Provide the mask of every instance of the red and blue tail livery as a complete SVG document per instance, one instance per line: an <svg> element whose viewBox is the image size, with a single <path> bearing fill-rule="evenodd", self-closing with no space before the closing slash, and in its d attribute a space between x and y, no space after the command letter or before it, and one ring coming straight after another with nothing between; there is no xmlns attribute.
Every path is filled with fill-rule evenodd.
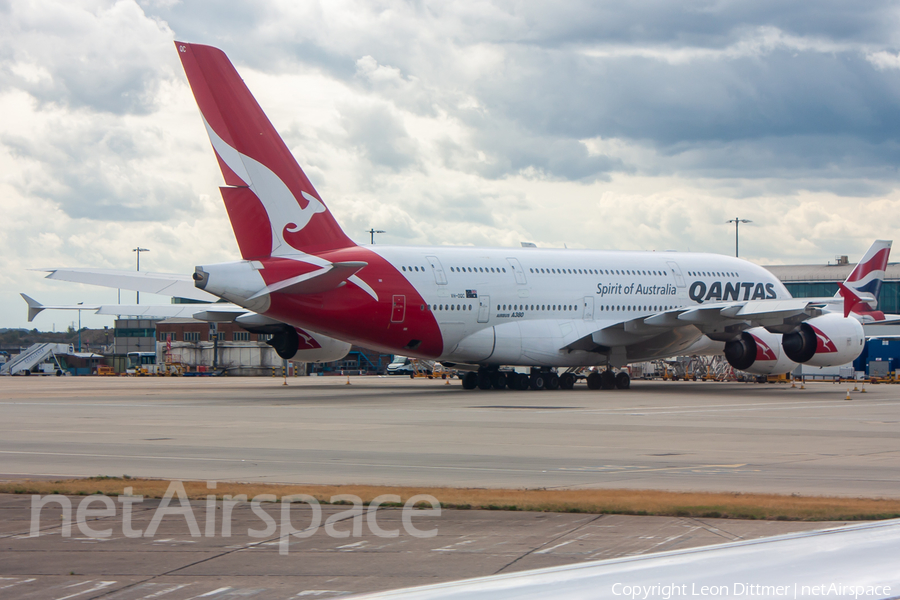
<svg viewBox="0 0 900 600"><path fill-rule="evenodd" d="M838 293L846 299L851 298L850 302L853 312L873 312L877 310L881 290L890 254L892 242L887 240L876 240L853 270L843 284Z"/></svg>

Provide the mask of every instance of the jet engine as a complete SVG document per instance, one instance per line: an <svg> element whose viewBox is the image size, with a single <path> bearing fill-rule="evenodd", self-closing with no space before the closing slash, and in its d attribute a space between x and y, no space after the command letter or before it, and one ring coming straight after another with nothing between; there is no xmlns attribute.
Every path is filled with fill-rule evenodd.
<svg viewBox="0 0 900 600"><path fill-rule="evenodd" d="M829 367L841 365L851 362L859 356L863 348L865 337L863 328L859 321L853 318L845 318L838 314L827 314L804 322L794 331L783 336L781 345L788 358L796 362L819 367Z"/></svg>
<svg viewBox="0 0 900 600"><path fill-rule="evenodd" d="M297 353L299 346L299 337L295 329L291 327L283 327L281 331L273 335L266 343L274 348L279 357L283 359L292 359Z"/></svg>
<svg viewBox="0 0 900 600"><path fill-rule="evenodd" d="M798 363L790 359L782 349L781 334L771 333L762 327L758 327L742 332L739 339L730 341L725 344L725 356L730 365L736 369L759 375L765 375L786 373L792 371Z"/></svg>
<svg viewBox="0 0 900 600"><path fill-rule="evenodd" d="M342 359L350 352L351 344L317 333L309 332L305 330L281 323L260 315L247 315L236 320L244 329L256 333L272 334L272 336L266 343L274 348L279 357L290 360L321 363L337 361Z"/></svg>

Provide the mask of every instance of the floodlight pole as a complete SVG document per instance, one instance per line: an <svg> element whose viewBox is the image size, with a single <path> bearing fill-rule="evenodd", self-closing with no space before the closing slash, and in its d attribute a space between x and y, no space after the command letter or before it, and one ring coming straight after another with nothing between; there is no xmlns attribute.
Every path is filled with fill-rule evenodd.
<svg viewBox="0 0 900 600"><path fill-rule="evenodd" d="M741 219L737 217L726 222L727 223L735 223L735 257L739 257L739 223L752 223L752 221L745 219Z"/></svg>
<svg viewBox="0 0 900 600"><path fill-rule="evenodd" d="M82 352L82 343L81 332L82 328L81 321L81 310L79 307L78 312L78 353ZM79 302L78 305L83 305L83 302Z"/></svg>
<svg viewBox="0 0 900 600"><path fill-rule="evenodd" d="M376 230L372 228L366 232L370 234L370 242L373 246L374 244L374 235L377 233L385 233L385 231L383 230Z"/></svg>
<svg viewBox="0 0 900 600"><path fill-rule="evenodd" d="M136 271L139 272L140 270L140 252L149 252L149 249L144 249L139 246L132 250L136 253ZM139 290L136 293L136 304L139 304Z"/></svg>

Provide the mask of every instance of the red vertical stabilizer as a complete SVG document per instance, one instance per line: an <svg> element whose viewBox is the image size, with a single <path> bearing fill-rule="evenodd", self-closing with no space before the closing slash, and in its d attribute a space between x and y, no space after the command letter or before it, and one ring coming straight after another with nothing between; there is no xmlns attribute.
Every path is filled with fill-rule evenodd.
<svg viewBox="0 0 900 600"><path fill-rule="evenodd" d="M343 232L227 57L221 50L208 46L176 42L176 46L228 188L222 188L223 197L243 258L248 259L290 255L298 252L313 253L356 246Z"/></svg>

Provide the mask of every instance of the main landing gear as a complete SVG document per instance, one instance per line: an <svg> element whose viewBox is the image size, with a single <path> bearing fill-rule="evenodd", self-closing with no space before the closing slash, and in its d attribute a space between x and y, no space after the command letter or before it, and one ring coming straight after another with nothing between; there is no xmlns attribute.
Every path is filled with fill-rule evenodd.
<svg viewBox="0 0 900 600"><path fill-rule="evenodd" d="M506 389L517 390L555 390L559 389L570 390L574 388L577 378L575 374L567 372L560 375L548 369L532 369L530 373L524 373L500 371L496 369L483 368L478 371L468 371L462 378L463 389L500 390ZM626 389L630 388L630 377L627 372L622 371L617 373L607 369L601 372L593 372L585 378L589 389L596 390Z"/></svg>

